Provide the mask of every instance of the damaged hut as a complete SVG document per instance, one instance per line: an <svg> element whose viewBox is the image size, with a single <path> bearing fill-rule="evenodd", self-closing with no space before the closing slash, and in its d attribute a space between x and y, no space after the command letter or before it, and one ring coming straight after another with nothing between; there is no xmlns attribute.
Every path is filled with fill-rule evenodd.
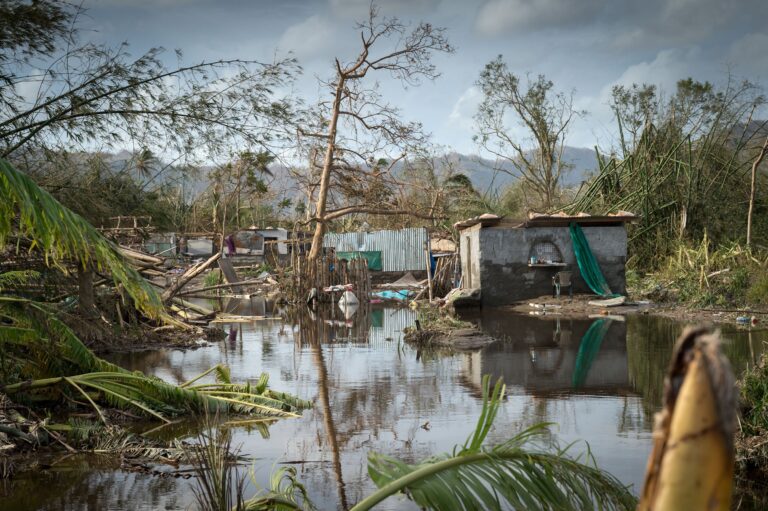
<svg viewBox="0 0 768 511"><path fill-rule="evenodd" d="M481 303L490 306L503 305L552 294L554 278L572 286L564 292L603 294L624 294L626 290L625 269L627 254L627 234L625 224L636 219L631 213L621 212L615 215L593 216L582 214L571 216L562 214L548 215L531 214L526 221L506 219L487 214L454 224L460 232L460 253L462 273L462 289L480 291ZM603 278L594 278L594 268L598 268Z"/></svg>
<svg viewBox="0 0 768 511"><path fill-rule="evenodd" d="M324 238L323 246L327 249L333 248L337 258L349 260L362 257L367 260L373 283L392 282L410 272L418 279L426 278L427 263L428 257L426 251L428 247L429 237L426 228L408 228L399 230L385 230L369 232L327 233Z"/></svg>

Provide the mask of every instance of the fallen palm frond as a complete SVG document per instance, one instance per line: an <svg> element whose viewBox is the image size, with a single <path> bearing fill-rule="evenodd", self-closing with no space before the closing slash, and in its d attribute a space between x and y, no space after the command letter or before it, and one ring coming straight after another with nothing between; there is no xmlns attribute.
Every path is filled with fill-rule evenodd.
<svg viewBox="0 0 768 511"><path fill-rule="evenodd" d="M14 287L20 285L26 284L31 280L39 277L40 276L39 272L32 270L22 270L18 271L11 271L0 273L0 292Z"/></svg>
<svg viewBox="0 0 768 511"><path fill-rule="evenodd" d="M654 446L648 461L645 483L638 510L668 511L686 509L730 510L734 468L733 438L736 425L736 398L734 378L729 365L719 349L719 337L708 330L690 328L683 333L677 343L665 384L664 408L657 416L654 432Z"/></svg>
<svg viewBox="0 0 768 511"><path fill-rule="evenodd" d="M283 467L274 471L270 480L270 488L262 491L244 503L243 511L313 511L315 507L310 500L305 487L297 478L297 470L293 467Z"/></svg>
<svg viewBox="0 0 768 511"><path fill-rule="evenodd" d="M0 159L0 246L4 246L11 236L29 238L31 250L41 250L47 263L66 271L65 263L74 261L82 268L92 268L100 272L111 274L115 283L121 285L133 300L137 308L149 317L158 318L163 312L162 301L152 286L125 262L117 247L84 219L64 206L46 191L37 186L27 175L18 171L5 160Z"/></svg>
<svg viewBox="0 0 768 511"><path fill-rule="evenodd" d="M500 380L491 392L488 375L484 379L484 395L483 408L475 430L463 446L455 448L452 454L432 457L414 466L384 455L373 453L369 455L369 475L380 489L354 506L351 511L369 510L392 495L404 492L421 507L440 510L499 509L510 507L516 509L544 509L575 510L595 508L625 510L634 508L635 500L626 488L614 477L596 467L588 452L584 461L569 456L570 446L553 452L537 446L533 439L546 431L545 425L534 426L516 435L511 439L493 447L484 446L505 390Z"/></svg>
<svg viewBox="0 0 768 511"><path fill-rule="evenodd" d="M66 325L55 316L48 306L27 300L0 296L0 336L1 342L0 369L3 379L2 391L13 398L34 394L55 401L63 393L92 407L103 422L107 422L101 406L125 408L165 421L171 416L192 412L216 411L249 414L272 417L296 417L298 412L310 404L290 395L274 392L267 388L268 378L263 374L255 385L230 383L228 369L216 366L191 382L198 381L209 372L217 372L219 382L193 386L189 382L180 386L173 385L158 378L126 370L95 356Z"/></svg>

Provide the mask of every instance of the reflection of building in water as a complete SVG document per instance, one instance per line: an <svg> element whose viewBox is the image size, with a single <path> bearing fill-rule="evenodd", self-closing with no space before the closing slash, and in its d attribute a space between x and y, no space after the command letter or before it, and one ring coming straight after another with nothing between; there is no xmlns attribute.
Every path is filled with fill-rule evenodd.
<svg viewBox="0 0 768 511"><path fill-rule="evenodd" d="M501 315L497 312L483 315L478 322L486 333L503 340L490 345L484 349L464 356L462 370L466 379L474 388L480 389L483 374L491 374L493 379L502 376L509 389L514 392L514 387L520 387L529 393L536 394L559 392L622 394L632 391L628 375L626 345L626 327L623 321L602 320L592 328L593 320L549 319L509 314Z"/></svg>
<svg viewBox="0 0 768 511"><path fill-rule="evenodd" d="M263 296L253 296L241 298L235 297L230 297L222 298L221 311L224 313L239 316L272 316L275 308L274 302L268 300Z"/></svg>
<svg viewBox="0 0 768 511"><path fill-rule="evenodd" d="M373 346L392 345L396 347L401 340L402 342L404 334L403 331L406 327L411 327L415 324L416 316L416 312L409 308L375 308L371 310L371 322L369 344Z"/></svg>

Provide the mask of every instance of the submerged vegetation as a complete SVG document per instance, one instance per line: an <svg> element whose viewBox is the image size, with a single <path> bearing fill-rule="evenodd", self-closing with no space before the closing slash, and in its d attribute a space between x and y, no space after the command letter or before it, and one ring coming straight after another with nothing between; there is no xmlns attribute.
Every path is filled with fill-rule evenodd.
<svg viewBox="0 0 768 511"><path fill-rule="evenodd" d="M538 510L556 509L573 511L593 508L597 502L602 510L632 510L637 502L627 488L611 475L599 469L589 452L575 458L571 456L573 445L560 449L550 441L546 446L536 441L549 431L544 423L517 433L508 440L491 447L486 443L505 393L505 387L500 379L491 389L489 375L483 379L483 406L474 431L464 444L456 446L451 453L434 456L415 464L409 464L388 456L373 452L368 456L368 475L380 489L351 507L349 511L368 511L388 498L403 495L424 509L445 510L485 509L498 510L508 508ZM297 480L295 472L284 468L275 472L272 478L272 488L249 499L243 497L245 474L235 475L235 466L227 459L232 445L229 437L215 430L199 437L200 445L192 450L199 477L195 493L200 509L207 511L251 511L275 509L292 510L314 509L305 489Z"/></svg>

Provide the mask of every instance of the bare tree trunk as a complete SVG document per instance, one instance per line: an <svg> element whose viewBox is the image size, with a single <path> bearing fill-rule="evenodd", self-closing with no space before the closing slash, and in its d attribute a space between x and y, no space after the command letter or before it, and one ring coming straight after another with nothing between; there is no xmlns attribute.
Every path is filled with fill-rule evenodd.
<svg viewBox="0 0 768 511"><path fill-rule="evenodd" d="M747 224L747 229L746 242L748 248L751 242L752 226L752 220L756 190L756 181L757 169L764 158L767 150L768 150L768 137L767 137L757 157L752 166L751 175L751 184L749 206Z"/></svg>
<svg viewBox="0 0 768 511"><path fill-rule="evenodd" d="M94 282L94 272L91 268L78 267L78 282L79 304L80 310L84 317L89 318L93 318L99 316L95 303Z"/></svg>
<svg viewBox="0 0 768 511"><path fill-rule="evenodd" d="M331 174L334 160L337 128L339 115L344 88L345 80L343 74L339 73L336 87L335 96L328 135L328 142L321 177L315 213L317 220L310 252L308 258L310 261L314 261L320 256L325 230L325 215Z"/></svg>

